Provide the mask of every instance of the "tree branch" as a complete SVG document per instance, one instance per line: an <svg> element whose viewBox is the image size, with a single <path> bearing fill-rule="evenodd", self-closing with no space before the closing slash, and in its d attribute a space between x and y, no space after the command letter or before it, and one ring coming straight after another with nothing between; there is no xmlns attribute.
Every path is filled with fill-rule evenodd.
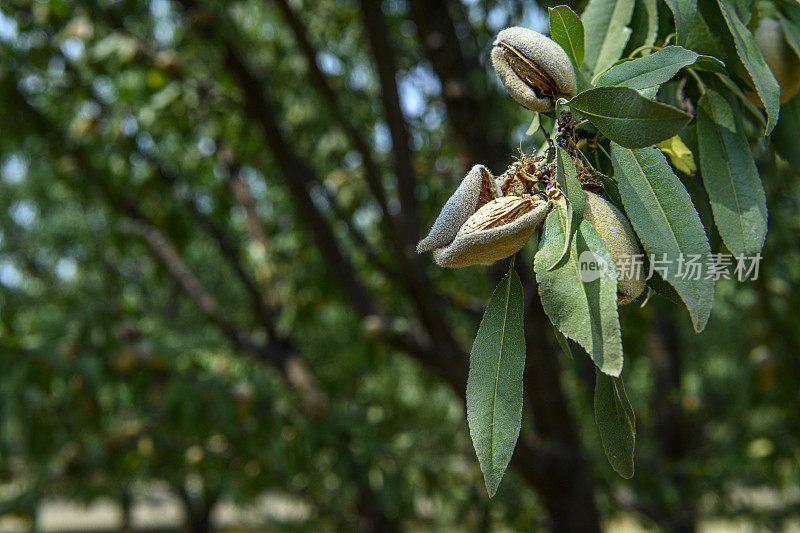
<svg viewBox="0 0 800 533"><path fill-rule="evenodd" d="M384 219L389 221L391 217L387 204L387 200L384 188L381 182L380 171L367 142L356 127L345 116L333 90L318 65L316 60L317 54L310 42L305 28L286 0L276 0L276 4L283 14L307 63L312 84L325 101L328 111L350 139L357 152L361 155L365 170L365 177L371 193L375 198L384 215Z"/></svg>
<svg viewBox="0 0 800 533"><path fill-rule="evenodd" d="M419 234L418 204L415 193L416 179L412 164L407 125L401 109L396 77L397 69L391 45L388 38L388 32L379 3L372 0L361 0L364 25L373 53L378 74L384 112L392 140L392 154L401 208L400 224L405 243L415 243ZM413 253L413 247L405 253Z"/></svg>
<svg viewBox="0 0 800 533"><path fill-rule="evenodd" d="M458 142L468 164L483 163L497 173L509 164L510 147L492 126L492 101L486 91L480 91L471 80L478 79L483 75L476 57L467 57L462 50L446 0L409 0L412 16L417 28L423 51L441 82L443 99L452 125L451 131Z"/></svg>

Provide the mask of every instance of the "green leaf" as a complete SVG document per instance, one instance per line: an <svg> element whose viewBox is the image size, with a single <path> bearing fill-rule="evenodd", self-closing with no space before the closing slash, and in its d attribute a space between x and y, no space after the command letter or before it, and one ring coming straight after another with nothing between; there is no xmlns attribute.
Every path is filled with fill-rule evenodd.
<svg viewBox="0 0 800 533"><path fill-rule="evenodd" d="M635 90L627 87L598 87L579 94L571 99L567 105L589 119L601 133L617 143L628 148L641 148L652 145L673 136L686 126L692 117L679 109L644 97Z"/></svg>
<svg viewBox="0 0 800 533"><path fill-rule="evenodd" d="M647 280L647 284L650 289L677 305L681 306L685 306L680 296L672 285L665 281L658 272L654 272L652 276ZM645 257L645 262L644 269L649 272L649 262Z"/></svg>
<svg viewBox="0 0 800 533"><path fill-rule="evenodd" d="M568 255L574 235L578 230L580 223L583 219L583 214L585 203L585 197L577 178L577 171L574 162L565 149L557 144L556 157L556 176L559 187L565 195L567 200L565 233L567 236L561 256L548 270L555 270Z"/></svg>
<svg viewBox="0 0 800 533"><path fill-rule="evenodd" d="M735 50L735 45L717 5L713 0L707 0L697 5L693 21L688 31L685 42L676 43L699 53L719 58L729 65L738 65L739 60Z"/></svg>
<svg viewBox="0 0 800 533"><path fill-rule="evenodd" d="M513 453L520 432L523 395L522 381L525 359L525 344L523 324L523 299L522 288L518 275L513 271L513 260L509 272L498 285L490 300L480 325L470 356L470 366L466 394L467 416L471 437L484 477L489 497L495 494Z"/></svg>
<svg viewBox="0 0 800 533"><path fill-rule="evenodd" d="M613 259L597 231L585 220L581 222L573 240L568 260L558 269L551 271L546 270L562 253L565 241L566 209L558 203L546 218L542 237L534 261L534 269L543 308L555 327L565 335L579 343L588 353L598 368L607 374L617 376L622 371L623 355L617 308L617 278ZM595 272L603 275L582 280L580 266L581 261L585 265L591 262L605 268Z"/></svg>
<svg viewBox="0 0 800 533"><path fill-rule="evenodd" d="M737 52L755 87L759 98L764 105L768 119L764 135L769 135L777 123L779 114L780 103L779 98L780 88L774 76L757 46L753 35L741 20L734 7L726 0L717 0L720 9L726 24L733 38Z"/></svg>
<svg viewBox="0 0 800 533"><path fill-rule="evenodd" d="M574 359L572 351L566 338L560 331L553 326L553 332L557 342L559 346L564 354L568 359L572 360Z"/></svg>
<svg viewBox="0 0 800 533"><path fill-rule="evenodd" d="M621 63L612 67L597 79L597 86L622 86L640 90L658 86L671 80L682 68L695 65L700 57L705 58L700 63L701 67L708 66L716 62L721 70L725 64L709 56L701 56L697 53L679 46L668 46L648 56Z"/></svg>
<svg viewBox="0 0 800 533"><path fill-rule="evenodd" d="M562 47L566 52L575 68L579 69L582 64L584 56L584 28L581 19L567 5L563 5L553 8L549 8L550 37Z"/></svg>
<svg viewBox="0 0 800 533"><path fill-rule="evenodd" d="M690 314L696 332L702 331L707 323L713 303L715 281L706 278L708 262L711 250L701 221L684 186L670 168L664 155L655 148L631 150L612 143L611 148L612 161L619 184L619 189L627 214L651 261L657 260L664 269L664 278L678 291ZM699 266L698 275L685 275L687 266L692 258Z"/></svg>
<svg viewBox="0 0 800 533"><path fill-rule="evenodd" d="M529 136L533 135L539 130L540 126L540 116L538 112L534 112L533 118L526 132L526 135Z"/></svg>
<svg viewBox="0 0 800 533"><path fill-rule="evenodd" d="M604 451L610 464L619 475L627 479L633 477L634 471L635 421L635 415L631 404L626 394L623 383L621 378L606 376L597 370L594 399L595 419L600 433Z"/></svg>
<svg viewBox="0 0 800 533"><path fill-rule="evenodd" d="M616 207L624 212L624 208L621 197L619 193L619 189L617 181L612 177L607 176L603 174L598 174L601 180L605 194L608 198Z"/></svg>
<svg viewBox="0 0 800 533"><path fill-rule="evenodd" d="M679 45L685 45L691 28L695 18L695 14L697 10L697 0L665 0L672 12L674 16L677 34L676 41Z"/></svg>
<svg viewBox="0 0 800 533"><path fill-rule="evenodd" d="M703 76L704 83L722 94L726 94L730 93L736 96L738 100L747 110L755 120L765 128L767 123L765 118L762 112L726 74L715 73L715 76Z"/></svg>
<svg viewBox="0 0 800 533"><path fill-rule="evenodd" d="M585 31L585 52L584 63L590 73L598 73L619 59L631 33L631 29L627 26L631 20L634 6L634 0L590 0L582 16L582 20Z"/></svg>
<svg viewBox="0 0 800 533"><path fill-rule="evenodd" d="M800 92L781 107L781 119L770 138L778 153L792 166L796 169L800 169L800 150L798 150L797 139L800 139Z"/></svg>
<svg viewBox="0 0 800 533"><path fill-rule="evenodd" d="M658 12L656 0L635 0L634 10L631 23L632 33L630 37L625 50L624 54L630 54L638 48L644 46L652 46L655 42L657 36L658 26Z"/></svg>
<svg viewBox="0 0 800 533"><path fill-rule="evenodd" d="M716 225L725 244L734 255L753 255L761 251L767 232L767 208L765 195L752 154L739 117L741 111L737 104L734 110L721 95L709 89L698 104L697 130L700 160L703 180L713 212Z"/></svg>

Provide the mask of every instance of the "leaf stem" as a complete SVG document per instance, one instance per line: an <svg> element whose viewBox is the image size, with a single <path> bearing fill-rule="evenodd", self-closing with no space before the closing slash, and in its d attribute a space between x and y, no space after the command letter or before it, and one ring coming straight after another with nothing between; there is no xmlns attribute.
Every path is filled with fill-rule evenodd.
<svg viewBox="0 0 800 533"><path fill-rule="evenodd" d="M568 103L568 102L565 98L561 97L556 102L556 119L560 124L561 118L561 110L564 105Z"/></svg>
<svg viewBox="0 0 800 533"><path fill-rule="evenodd" d="M693 69L687 67L686 71L693 77L697 84L702 97L706 92L706 86L701 79Z"/></svg>
<svg viewBox="0 0 800 533"><path fill-rule="evenodd" d="M632 59L639 53L645 50L650 50L657 51L661 49L663 47L660 47L652 45L644 45L639 47L629 54L628 59Z"/></svg>
<svg viewBox="0 0 800 533"><path fill-rule="evenodd" d="M579 154L589 167L589 168L596 170L594 166L592 165L585 154L575 145L575 151Z"/></svg>
<svg viewBox="0 0 800 533"><path fill-rule="evenodd" d="M599 141L597 144L597 145L600 150L607 156L609 160L612 160L611 156L605 149Z"/></svg>

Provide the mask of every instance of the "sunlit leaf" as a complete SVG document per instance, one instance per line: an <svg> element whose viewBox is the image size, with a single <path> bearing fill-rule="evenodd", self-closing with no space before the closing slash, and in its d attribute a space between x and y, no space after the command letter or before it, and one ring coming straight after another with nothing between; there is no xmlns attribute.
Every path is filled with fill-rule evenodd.
<svg viewBox="0 0 800 533"><path fill-rule="evenodd" d="M590 0L582 16L583 25L585 30L585 47L584 64L590 73L598 73L619 59L628 41L631 31L628 25L633 14L634 0Z"/></svg>
<svg viewBox="0 0 800 533"><path fill-rule="evenodd" d="M707 265L711 250L701 221L685 188L669 167L663 154L655 148L631 150L612 143L611 148L612 160L625 210L651 261L657 260L663 269L664 277L678 292L688 309L696 332L702 331L707 323L713 303L715 283L713 277L707 280ZM685 269L691 258L696 265L689 276Z"/></svg>
<svg viewBox="0 0 800 533"><path fill-rule="evenodd" d="M632 33L628 41L625 53L630 53L639 48L645 46L652 46L656 40L658 29L658 4L657 0L635 0L634 9L630 25Z"/></svg>
<svg viewBox="0 0 800 533"><path fill-rule="evenodd" d="M584 43L585 41L583 24L579 16L566 5L562 5L549 9L550 37L560 45L566 52L575 68L580 68L582 64L584 56Z"/></svg>
<svg viewBox="0 0 800 533"><path fill-rule="evenodd" d="M767 233L767 208L764 190L739 116L741 112L737 105L732 111L730 104L719 94L709 90L700 100L698 106L697 133L703 181L708 194L716 225L725 244L733 254L750 256L761 251Z"/></svg>
<svg viewBox="0 0 800 533"><path fill-rule="evenodd" d="M677 34L676 42L681 45L686 44L689 32L695 19L695 14L697 10L697 0L665 0L672 11L674 16Z"/></svg>
<svg viewBox="0 0 800 533"><path fill-rule="evenodd" d="M570 100L568 105L588 118L604 135L622 146L633 148L643 148L669 138L676 134L688 124L692 117L679 109L644 97L635 90L627 87L598 87L579 94Z"/></svg>
<svg viewBox="0 0 800 533"><path fill-rule="evenodd" d="M657 146L670 160L673 167L685 174L691 174L696 171L696 167L693 155L687 146L683 142L677 135L657 144Z"/></svg>
<svg viewBox="0 0 800 533"><path fill-rule="evenodd" d="M568 260L560 267L551 271L547 270L558 258L562 252L566 238L564 231L567 213L564 207L556 205L545 221L543 235L533 264L543 308L555 327L566 336L578 342L589 354L597 367L607 374L617 376L622 371L623 355L617 308L617 279L614 261L597 231L587 221L582 221L572 243ZM598 268L588 277L584 268L584 280L581 275L580 264L583 260L584 264L592 262Z"/></svg>

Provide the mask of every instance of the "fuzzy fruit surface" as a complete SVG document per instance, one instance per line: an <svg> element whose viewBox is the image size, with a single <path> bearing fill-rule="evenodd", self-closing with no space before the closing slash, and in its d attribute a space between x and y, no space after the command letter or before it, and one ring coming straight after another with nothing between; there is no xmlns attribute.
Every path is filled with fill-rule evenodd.
<svg viewBox="0 0 800 533"><path fill-rule="evenodd" d="M606 245L617 267L618 277L618 305L627 304L636 299L644 290L646 285L644 273L641 268L634 268L637 259L641 259L643 253L637 242L635 234L627 219L616 207L603 197L588 191L584 191L585 198L584 219L591 224L597 231Z"/></svg>
<svg viewBox="0 0 800 533"><path fill-rule="evenodd" d="M759 17L753 30L756 43L780 87L780 103L783 104L794 96L800 88L800 59L795 52L787 42L780 22L777 18L769 17ZM749 91L746 96L756 105L763 109L763 104L757 95Z"/></svg>

